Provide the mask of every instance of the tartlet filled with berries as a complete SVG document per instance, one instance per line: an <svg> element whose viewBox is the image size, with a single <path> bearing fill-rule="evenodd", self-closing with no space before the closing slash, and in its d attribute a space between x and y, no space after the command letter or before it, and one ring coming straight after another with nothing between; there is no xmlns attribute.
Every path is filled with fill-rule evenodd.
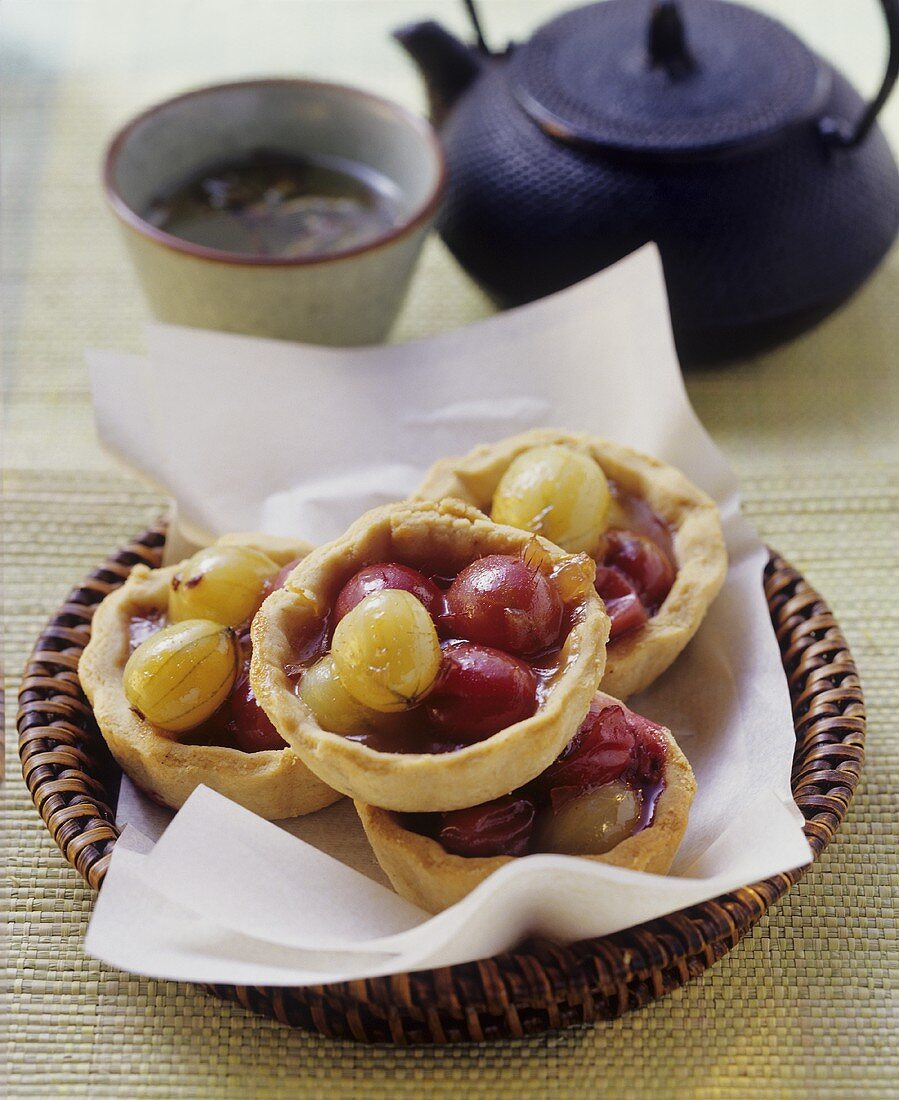
<svg viewBox="0 0 899 1100"><path fill-rule="evenodd" d="M450 810L493 798L531 780L555 758L582 721L602 674L609 621L594 586L595 564L587 556L569 554L544 539L488 520L481 512L458 501L404 502L369 511L339 539L310 553L265 602L253 622L252 689L277 730L317 775L337 790L368 803L408 812Z"/></svg>
<svg viewBox="0 0 899 1100"><path fill-rule="evenodd" d="M516 858L541 852L574 855L610 865L659 874L667 873L683 836L695 790L693 771L668 730L636 714L614 697L597 692L581 725L556 760L533 780L508 794L481 804L444 813L401 814L357 801L355 805L374 853L398 894L430 912L438 912L460 900L492 873Z"/></svg>
<svg viewBox="0 0 899 1100"><path fill-rule="evenodd" d="M311 549L310 544L260 535L227 536L175 566L153 570L137 564L125 584L104 599L93 617L91 639L79 661L79 677L111 753L131 780L154 800L173 809L179 808L198 785L204 784L265 818L276 820L314 812L342 797L309 771L278 734L256 702L249 684L250 621L264 599Z"/></svg>
<svg viewBox="0 0 899 1100"><path fill-rule="evenodd" d="M603 599L612 622L603 689L622 699L646 688L670 666L696 632L725 579L727 559L718 511L713 501L673 466L608 440L550 430L537 430L479 447L464 456L437 461L413 496L418 499L460 498L497 520L544 536L567 551L588 553L597 564L596 589Z"/></svg>

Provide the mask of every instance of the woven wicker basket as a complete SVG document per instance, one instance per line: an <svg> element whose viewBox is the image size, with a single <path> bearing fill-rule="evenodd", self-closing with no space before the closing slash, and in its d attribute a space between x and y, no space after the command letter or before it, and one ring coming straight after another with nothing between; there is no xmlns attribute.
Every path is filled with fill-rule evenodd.
<svg viewBox="0 0 899 1100"><path fill-rule="evenodd" d="M726 954L802 874L793 871L614 935L563 946L535 939L495 958L433 970L301 989L209 986L210 992L289 1025L368 1042L442 1043L515 1037L620 1016L678 988ZM100 736L78 680L78 659L88 640L93 609L107 593L123 583L134 563L159 566L166 531L162 527L148 530L109 559L70 594L41 635L27 665L20 694L18 724L23 774L37 808L65 857L95 889L101 885L119 832L113 819L119 773ZM824 849L842 820L858 780L864 753L865 715L857 671L839 627L821 597L783 560L772 554L766 571L765 589L789 684L797 738L792 785L815 856Z"/></svg>

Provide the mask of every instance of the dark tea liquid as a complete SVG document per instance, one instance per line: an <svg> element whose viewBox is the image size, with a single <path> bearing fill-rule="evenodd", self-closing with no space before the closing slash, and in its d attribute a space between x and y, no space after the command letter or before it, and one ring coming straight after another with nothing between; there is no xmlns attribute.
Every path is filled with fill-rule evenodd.
<svg viewBox="0 0 899 1100"><path fill-rule="evenodd" d="M366 245L399 224L398 191L394 183L370 167L340 158L318 157L303 158L261 150L244 158L209 166L153 201L143 216L154 226L183 240L214 249L275 258L294 259L331 254Z"/></svg>

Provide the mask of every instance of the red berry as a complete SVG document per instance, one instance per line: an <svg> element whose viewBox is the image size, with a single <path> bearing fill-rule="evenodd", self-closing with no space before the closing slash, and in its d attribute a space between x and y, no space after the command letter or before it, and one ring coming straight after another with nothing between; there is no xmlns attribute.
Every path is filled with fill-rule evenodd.
<svg viewBox="0 0 899 1100"><path fill-rule="evenodd" d="M601 696L596 696L578 731L560 755L530 786L543 799L548 795L556 809L574 796L618 779L637 784L656 783L665 767L666 743L661 727L619 703L610 703Z"/></svg>
<svg viewBox="0 0 899 1100"><path fill-rule="evenodd" d="M502 855L521 856L527 853L536 815L534 802L526 796L508 795L481 805L443 814L437 838L446 851L457 855L473 857L485 857Z"/></svg>
<svg viewBox="0 0 899 1100"><path fill-rule="evenodd" d="M578 731L560 755L533 783L546 795L556 788L568 788L580 792L620 778L632 763L635 745L635 734L626 719L623 705L610 705L603 700L594 700Z"/></svg>
<svg viewBox="0 0 899 1100"><path fill-rule="evenodd" d="M229 729L232 735L235 747L244 752L253 753L268 750L279 750L287 747L285 742L280 736L263 710L258 704L249 681L248 675L244 673L238 677L229 700L231 715Z"/></svg>
<svg viewBox="0 0 899 1100"><path fill-rule="evenodd" d="M661 777L666 753L664 738L660 727L618 703L610 703L602 696L593 700L586 717L575 736L562 753L532 784L532 789L544 797L549 796L556 808L573 796L620 778L637 783L655 782Z"/></svg>
<svg viewBox="0 0 899 1100"><path fill-rule="evenodd" d="M537 679L531 667L521 660L502 651L468 642L452 642L444 645L441 669L435 686L425 703L428 717L437 730L467 743L482 740L517 722L530 717L537 708Z"/></svg>
<svg viewBox="0 0 899 1100"><path fill-rule="evenodd" d="M645 606L652 611L659 608L668 594L674 581L676 573L674 566L659 546L649 538L631 531L611 530L604 537L604 544L600 559L605 566L614 566L632 582Z"/></svg>
<svg viewBox="0 0 899 1100"><path fill-rule="evenodd" d="M558 640L562 625L563 603L555 585L539 571L518 558L504 555L491 555L475 560L459 573L446 593L446 612L443 622L444 629L455 636L520 655L535 654L550 647Z"/></svg>
<svg viewBox="0 0 899 1100"><path fill-rule="evenodd" d="M611 621L610 642L630 631L641 627L647 622L648 616L637 591L628 578L617 567L598 565L596 573L595 586L598 593L602 598Z"/></svg>
<svg viewBox="0 0 899 1100"><path fill-rule="evenodd" d="M335 626L342 618L368 595L385 589L404 590L412 593L435 619L441 614L443 607L443 594L437 586L418 570L396 563L380 563L364 567L351 577L340 591L334 604L332 622Z"/></svg>

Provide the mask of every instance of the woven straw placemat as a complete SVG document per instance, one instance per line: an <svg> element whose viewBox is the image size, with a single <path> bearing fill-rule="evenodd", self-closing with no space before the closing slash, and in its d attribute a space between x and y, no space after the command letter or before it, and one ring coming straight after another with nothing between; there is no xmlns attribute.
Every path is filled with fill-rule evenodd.
<svg viewBox="0 0 899 1100"><path fill-rule="evenodd" d="M687 381L697 411L739 471L748 511L763 533L827 597L859 664L869 716L866 771L843 828L810 873L734 951L699 980L645 1010L612 1023L507 1044L435 1049L364 1048L291 1031L205 996L195 988L121 975L83 957L80 946L93 898L47 834L21 782L7 704L7 774L0 792L6 973L0 1017L6 1074L0 1089L11 1097L291 1097L300 1095L435 1096L695 1095L705 1097L899 1096L895 990L898 967L895 878L899 765L897 506L899 502L899 252L895 251L873 281L843 312L801 341L755 362ZM147 313L99 198L95 171L105 135L138 106L192 84L252 73L300 72L359 83L415 106L421 103L414 77L384 36L392 25L429 13L462 27L451 2L222 0L124 2L4 0L2 49L4 363L3 666L7 703L15 698L19 674L35 636L67 590L108 552L156 517L162 501L103 456L94 439L82 354L86 345L137 348ZM876 7L835 0L796 0L777 9L864 87L871 84L869 42L881 42ZM485 314L487 306L438 245L431 245L398 330L403 337L445 328ZM561 5L546 0L486 0L497 39L522 34ZM899 101L887 114L888 131L899 140Z"/></svg>

